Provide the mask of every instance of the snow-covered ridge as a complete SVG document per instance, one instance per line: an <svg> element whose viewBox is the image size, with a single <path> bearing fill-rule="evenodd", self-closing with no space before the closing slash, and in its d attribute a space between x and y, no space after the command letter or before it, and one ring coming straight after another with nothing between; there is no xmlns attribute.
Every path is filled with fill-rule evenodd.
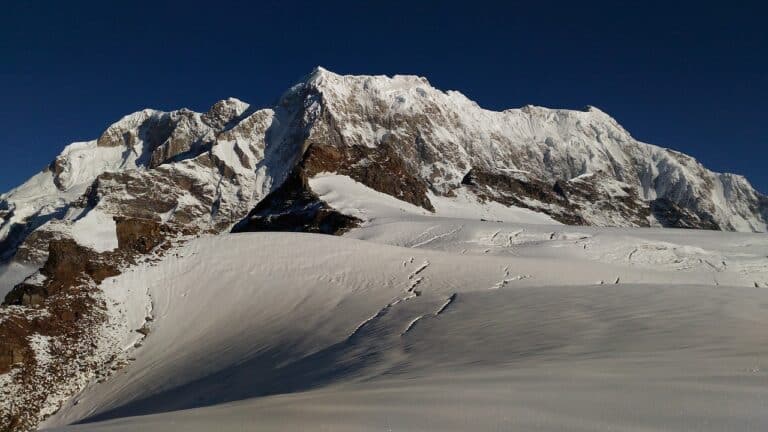
<svg viewBox="0 0 768 432"><path fill-rule="evenodd" d="M643 200L667 199L706 218L712 218L721 229L743 231L765 231L768 214L765 197L759 193L741 176L712 172L690 157L674 151L637 141L609 115L592 106L583 111L555 109L531 106L497 112L484 109L457 91L444 92L430 86L426 79L414 76L341 76L318 67L305 84L318 91L347 144L373 147L391 142L415 164L435 191L445 193L455 189L470 167L496 171L509 169L528 172L548 183L566 181L587 173L603 173L631 186Z"/></svg>
<svg viewBox="0 0 768 432"><path fill-rule="evenodd" d="M190 212L198 225L227 225L237 221L265 195L280 185L311 143L369 149L368 156L335 163L364 164L385 148L401 157L410 175L433 195L449 197L468 193L461 182L470 170L481 170L504 177L515 171L545 187L598 173L590 182L574 184L581 193L597 193L605 207L632 189L631 206L641 206L630 217L625 208L588 208L590 199L573 196L570 204L542 202L540 197L520 196L510 202L509 191L486 191L484 199L522 206L550 214L578 213L581 223L601 225L648 225L708 227L740 231L766 231L768 201L741 176L711 172L690 156L637 141L610 116L593 106L581 111L528 106L496 112L484 109L461 93L436 89L423 77L407 75L383 76L343 76L318 67L305 79L285 93L276 107L258 110L235 98L223 99L204 114L185 109L169 112L146 109L126 116L107 128L96 140L68 145L49 167L19 187L0 196L0 250L8 259L9 251L18 244L22 225L27 233L50 220L76 217L85 205L82 198L103 173L128 173L135 181L168 183L167 178L182 176L187 180L170 182L167 192L172 204L161 213L163 221L187 221ZM114 184L128 181L114 178L99 183L107 196L101 197L107 214L130 213L129 187ZM329 138L338 133L341 141ZM614 186L599 185L609 180Z"/></svg>
<svg viewBox="0 0 768 432"><path fill-rule="evenodd" d="M226 226L236 222L266 191L262 185L270 184L263 169L257 170L256 164L263 158L266 130L271 124L272 110L249 111L249 105L234 98L218 101L207 113L198 113L185 109L169 112L147 109L125 116L110 126L95 140L71 144L45 169L20 186L0 196L0 255L7 260L32 231L54 229L59 220L73 226L68 232L76 235L83 216L96 209L109 217L129 215L159 219L164 222L193 225L203 229L212 226Z"/></svg>

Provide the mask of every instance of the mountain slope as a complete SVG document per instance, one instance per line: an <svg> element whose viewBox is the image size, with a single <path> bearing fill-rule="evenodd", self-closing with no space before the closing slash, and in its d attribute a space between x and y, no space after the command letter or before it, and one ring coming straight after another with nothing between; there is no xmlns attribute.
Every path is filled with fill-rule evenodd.
<svg viewBox="0 0 768 432"><path fill-rule="evenodd" d="M340 76L320 68L287 92L273 109L254 110L236 99L221 101L204 114L183 110L168 113L146 110L131 114L108 128L96 141L72 144L45 170L20 187L0 197L0 250L8 260L31 231L53 219L72 219L101 200L108 214L158 217L203 229L221 230L242 218L261 198L281 185L300 161L303 178L325 171L348 175L370 187L432 211L429 193L449 197L467 190L483 200L535 209L566 223L611 226L665 226L765 232L768 215L768 200L738 175L712 173L687 155L635 141L613 118L593 107L585 111L553 110L531 106L496 113L481 108L459 93L434 90L425 79L411 76ZM44 251L36 250L22 256L22 261L44 262ZM161 191L147 190L159 183Z"/></svg>
<svg viewBox="0 0 768 432"><path fill-rule="evenodd" d="M526 225L418 215L395 216L381 215L368 227L354 229L342 238L291 233L251 233L196 239L156 264L141 267L106 283L115 292L146 285L154 307L149 336L129 355L135 359L104 383L93 383L44 424L57 430L166 430L170 427L194 430L240 430L255 427L265 430L500 430L758 430L768 424L764 408L766 334L758 330L768 319L765 289L756 289L742 271L754 265L750 278L766 278L764 254L768 245L763 236L650 230L611 230L555 225ZM726 268L715 269L701 260L728 263Z"/></svg>
<svg viewBox="0 0 768 432"><path fill-rule="evenodd" d="M675 223L668 217L659 217L654 221L666 227L688 222L692 226L744 231L765 231L768 210L765 197L756 192L743 177L710 172L687 155L636 141L613 119L593 106L585 111L555 110L531 106L499 112L484 110L458 92L443 92L432 88L425 79L411 76L340 76L319 68L301 87L305 100L316 99L323 108L330 131L309 139L310 143L333 146L354 163L378 165L368 154L402 159L409 174L424 188L412 188L416 192L426 189L441 195L452 195L462 183L477 184L485 198L534 208L569 221L599 225L640 226L649 224L646 218L661 203L671 202L684 221ZM387 188L356 174L356 179L384 192ZM408 200L428 208L422 197ZM474 172L474 181L465 177Z"/></svg>

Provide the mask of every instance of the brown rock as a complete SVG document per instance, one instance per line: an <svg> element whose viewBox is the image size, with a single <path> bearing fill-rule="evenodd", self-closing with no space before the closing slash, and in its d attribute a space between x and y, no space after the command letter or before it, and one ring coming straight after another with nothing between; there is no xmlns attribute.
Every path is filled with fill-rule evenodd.
<svg viewBox="0 0 768 432"><path fill-rule="evenodd" d="M358 225L360 221L356 218L339 213L330 207L311 191L304 176L298 170L293 172L285 182L276 190L263 199L251 212L246 218L234 227L233 232L266 231L288 231L307 232L338 235Z"/></svg>
<svg viewBox="0 0 768 432"><path fill-rule="evenodd" d="M424 208L434 212L434 208L427 195L428 189L426 182L417 176L401 156L394 151L394 147L384 144L375 149L362 146L341 146L337 147L321 144L310 144L306 151L301 165L308 177L324 171L346 175L363 184L377 191L388 194L399 199Z"/></svg>
<svg viewBox="0 0 768 432"><path fill-rule="evenodd" d="M31 306L38 305L47 298L60 292L68 290L89 279L98 283L108 277L118 275L119 271L106 254L103 255L80 245L70 238L53 239L48 244L49 249L48 258L40 271L48 279L41 285L22 283L18 285L6 296L4 304Z"/></svg>
<svg viewBox="0 0 768 432"><path fill-rule="evenodd" d="M117 237L118 239L118 249L123 250L128 250L141 253L147 253L163 242L165 236L162 231L161 224L153 220L146 219L115 217Z"/></svg>
<svg viewBox="0 0 768 432"><path fill-rule="evenodd" d="M23 363L27 355L27 348L13 341L0 341L0 374L7 373L14 366Z"/></svg>

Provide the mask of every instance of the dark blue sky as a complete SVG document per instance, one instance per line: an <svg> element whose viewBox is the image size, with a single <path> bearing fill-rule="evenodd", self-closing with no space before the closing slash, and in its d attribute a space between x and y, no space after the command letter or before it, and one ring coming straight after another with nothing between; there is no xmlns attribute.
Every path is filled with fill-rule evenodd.
<svg viewBox="0 0 768 432"><path fill-rule="evenodd" d="M269 105L286 89L318 64L339 73L368 74L408 73L426 76L437 88L459 90L486 108L501 109L531 104L567 108L595 105L611 114L637 138L692 154L712 169L746 174L762 192L768 192L765 150L768 140L768 9L759 2L725 2L713 7L702 2L596 2L552 1L501 2L336 1L158 2L131 1L3 2L0 6L0 190L8 190L42 168L69 142L96 138L107 125L128 113L147 107L169 110L184 107L200 111L226 96L235 96L253 104Z"/></svg>

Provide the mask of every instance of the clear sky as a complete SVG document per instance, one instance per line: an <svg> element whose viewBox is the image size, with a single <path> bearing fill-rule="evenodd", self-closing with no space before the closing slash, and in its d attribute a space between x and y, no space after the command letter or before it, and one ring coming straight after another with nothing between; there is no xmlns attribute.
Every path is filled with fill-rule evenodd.
<svg viewBox="0 0 768 432"><path fill-rule="evenodd" d="M768 7L761 1L698 2L482 1L263 1L147 2L135 1L7 1L0 3L0 191L8 190L44 167L70 142L97 138L103 129L124 115L146 107L168 110L187 107L201 112L218 100L232 95L255 105L269 105L287 88L318 65L342 74L414 74L426 76L437 88L459 90L488 109L504 109L530 104L571 109L593 104L612 115L638 139L690 153L712 169L745 174L761 192L768 192L768 171L765 167L768 141Z"/></svg>

